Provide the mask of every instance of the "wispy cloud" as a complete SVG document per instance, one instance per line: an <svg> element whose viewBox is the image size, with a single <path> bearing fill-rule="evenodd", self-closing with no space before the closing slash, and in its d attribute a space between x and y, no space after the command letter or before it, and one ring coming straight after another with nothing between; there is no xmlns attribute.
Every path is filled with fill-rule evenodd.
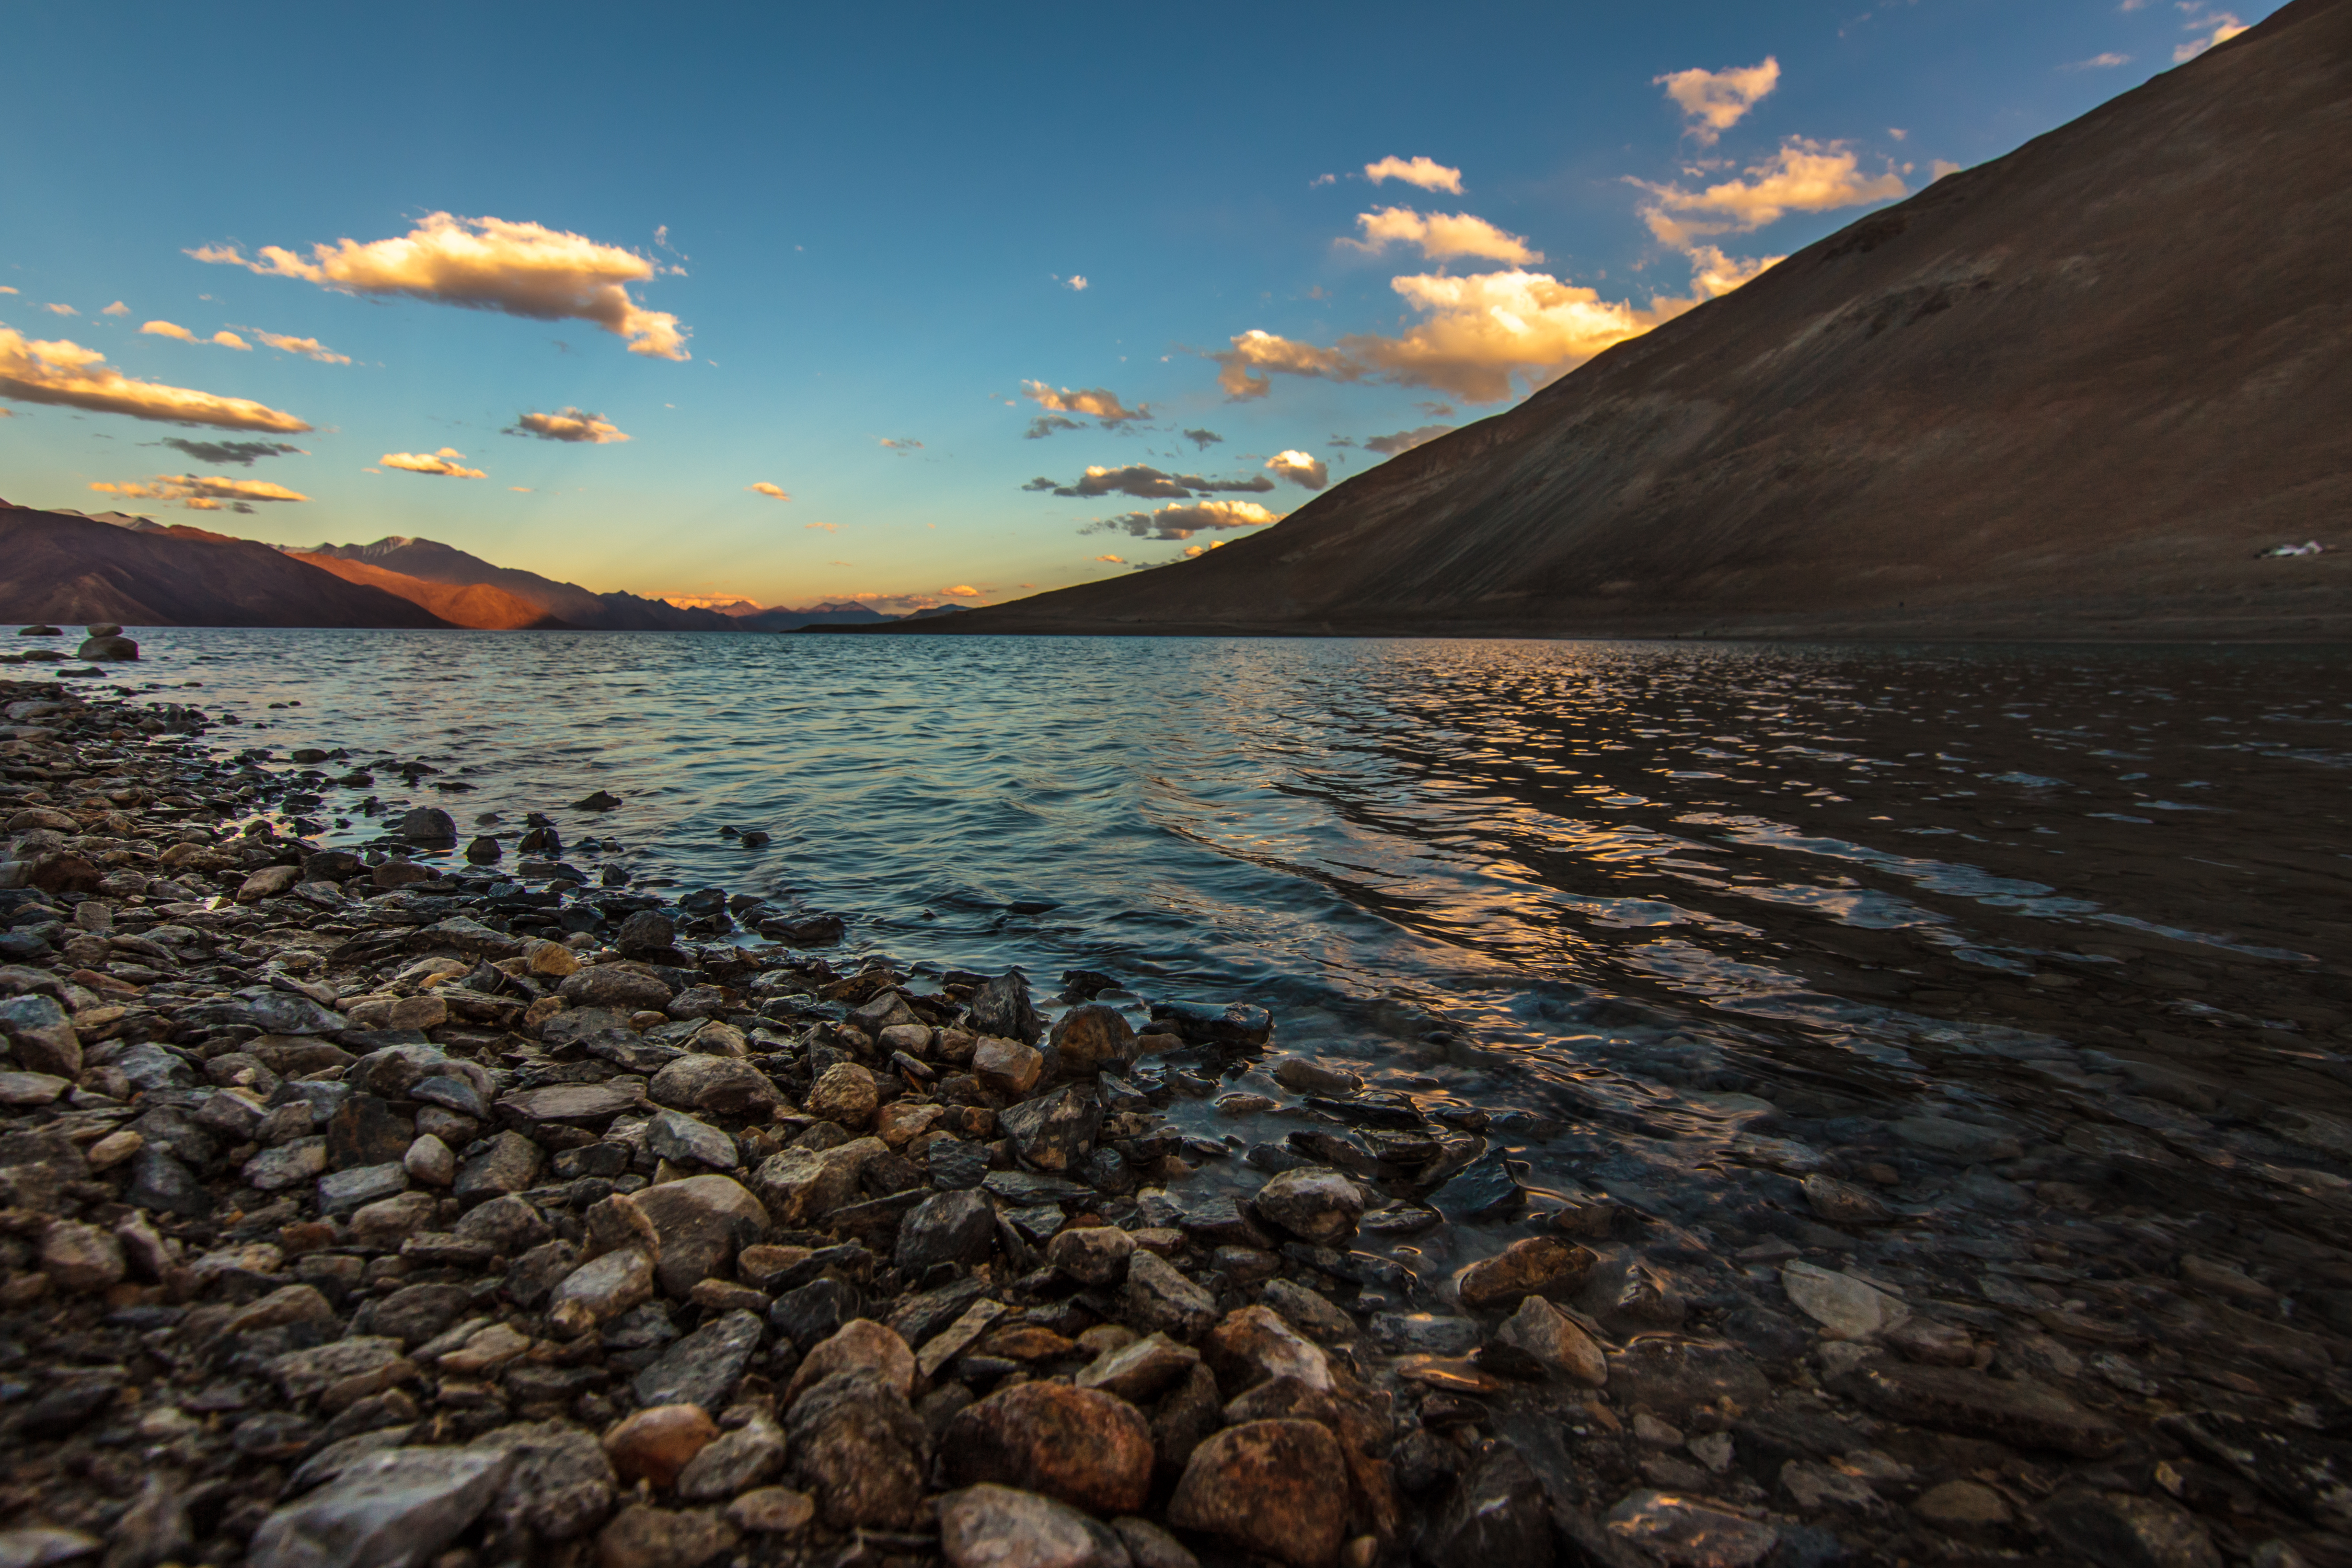
<svg viewBox="0 0 2352 1568"><path fill-rule="evenodd" d="M1105 388L1056 390L1045 383L1026 380L1022 384L1024 395L1049 412L1066 415L1080 414L1093 416L1108 426L1150 418L1149 405L1128 408L1117 395Z"/></svg>
<svg viewBox="0 0 2352 1568"><path fill-rule="evenodd" d="M305 455L302 449L287 443L231 441L215 442L167 437L159 444L177 450L197 462L216 466L252 466L257 459L286 455Z"/></svg>
<svg viewBox="0 0 2352 1568"><path fill-rule="evenodd" d="M2083 60L2067 63L2057 68L2063 70L2074 71L2118 68L2130 62L2132 56L2109 50Z"/></svg>
<svg viewBox="0 0 2352 1568"><path fill-rule="evenodd" d="M878 445L887 449L899 455L905 455L923 447L922 441L908 438L878 438Z"/></svg>
<svg viewBox="0 0 2352 1568"><path fill-rule="evenodd" d="M1392 456L1410 450L1454 429L1453 425L1433 424L1391 435L1369 437L1362 444L1365 449L1386 456Z"/></svg>
<svg viewBox="0 0 2352 1568"><path fill-rule="evenodd" d="M2231 13L2213 9L2192 1L2178 5L2178 8L2187 18L2186 26L2196 35L2174 48L2173 58L2176 63L2184 63L2248 30L2248 26Z"/></svg>
<svg viewBox="0 0 2352 1568"><path fill-rule="evenodd" d="M481 479L487 477L485 471L462 466L463 453L446 447L435 454L394 453L383 455L379 460L384 467L425 475L462 479Z"/></svg>
<svg viewBox="0 0 2352 1568"><path fill-rule="evenodd" d="M1685 133L1703 145L1711 146L1776 87L1780 72L1775 58L1769 57L1759 65L1712 71L1696 68L1654 78L1654 85L1664 86L1669 98L1681 109L1687 121Z"/></svg>
<svg viewBox="0 0 2352 1568"><path fill-rule="evenodd" d="M1224 438L1217 433L1204 428L1195 428L1181 431L1181 436L1194 443L1197 450L1205 450L1210 445L1221 443Z"/></svg>
<svg viewBox="0 0 2352 1568"><path fill-rule="evenodd" d="M551 441L578 444L616 444L629 441L631 437L600 415L568 406L553 413L532 412L524 414L504 433Z"/></svg>
<svg viewBox="0 0 2352 1568"><path fill-rule="evenodd" d="M1338 241L1341 247L1373 255L1399 242L1413 245L1430 260L1456 257L1478 257L1516 264L1541 261L1543 256L1520 238L1507 233L1486 220L1468 214L1420 214L1402 207L1389 207L1356 217L1363 237Z"/></svg>
<svg viewBox="0 0 2352 1568"><path fill-rule="evenodd" d="M1428 190L1441 190L1459 196L1463 191L1461 169L1443 165L1425 156L1416 156L1409 160L1391 155L1364 166L1362 173L1367 180L1376 184L1389 179L1395 179Z"/></svg>
<svg viewBox="0 0 2352 1568"><path fill-rule="evenodd" d="M101 310L100 314L110 317L121 317L130 314L130 308L122 301L119 300Z"/></svg>
<svg viewBox="0 0 2352 1568"><path fill-rule="evenodd" d="M52 314L63 317L73 317L79 314L78 310L68 303L47 303L40 308Z"/></svg>
<svg viewBox="0 0 2352 1568"><path fill-rule="evenodd" d="M1124 558L1116 554L1097 554L1094 559L1097 563L1125 564Z"/></svg>
<svg viewBox="0 0 2352 1568"><path fill-rule="evenodd" d="M682 362L691 357L676 315L643 310L628 294L627 284L652 280L664 268L630 250L530 222L513 222L491 216L462 218L438 211L425 216L405 236L362 244L350 239L312 245L309 258L279 246L264 247L249 260L235 246L206 246L186 253L202 261L242 266L257 274L282 276L361 295L398 296L544 321L582 319L627 341L630 353Z"/></svg>
<svg viewBox="0 0 2352 1568"><path fill-rule="evenodd" d="M1087 427L1082 422L1059 415L1041 415L1032 419L1024 436L1025 439L1042 439L1064 430L1082 429Z"/></svg>
<svg viewBox="0 0 2352 1568"><path fill-rule="evenodd" d="M180 501L186 509L203 510L219 510L219 502L304 502L311 498L290 489L262 480L181 475L155 477L146 481L93 482L88 487L94 492L131 499ZM238 505L237 510L249 510L249 506Z"/></svg>
<svg viewBox="0 0 2352 1568"><path fill-rule="evenodd" d="M1197 532L1266 526L1279 521L1281 516L1253 501L1202 500L1160 508L1156 511L1128 513L1089 523L1080 530L1082 533L1123 532L1136 538L1181 541L1190 539Z"/></svg>
<svg viewBox="0 0 2352 1568"><path fill-rule="evenodd" d="M1070 498L1096 498L1118 493L1138 499L1187 499L1197 493L1271 491L1275 482L1260 475L1239 479L1214 480L1195 475L1171 474L1139 463L1118 468L1089 466L1078 479L1065 485L1042 476L1022 486L1024 490Z"/></svg>
<svg viewBox="0 0 2352 1568"><path fill-rule="evenodd" d="M351 357L325 348L317 339L293 336L248 328L261 342L280 352L299 354L322 363L342 364L352 363Z"/></svg>
<svg viewBox="0 0 2352 1568"><path fill-rule="evenodd" d="M1268 460L1264 467L1277 477L1312 491L1322 490L1328 484L1328 470L1324 461L1302 450L1284 450Z"/></svg>
<svg viewBox="0 0 2352 1568"><path fill-rule="evenodd" d="M782 488L772 482L759 481L746 487L748 491L760 494L782 501L790 501L793 498Z"/></svg>
<svg viewBox="0 0 2352 1568"><path fill-rule="evenodd" d="M164 337L194 344L207 342L242 352L250 352L250 346L234 332L225 330L217 331L208 339L200 337L190 330L168 321L158 320L146 322L138 331L142 334Z"/></svg>
<svg viewBox="0 0 2352 1568"><path fill-rule="evenodd" d="M1065 289L1081 292L1087 290L1090 286L1088 279L1083 275L1074 274L1066 278L1056 275L1052 275L1055 282Z"/></svg>
<svg viewBox="0 0 2352 1568"><path fill-rule="evenodd" d="M1890 166L1879 174L1864 174L1855 152L1834 144L1791 137L1769 158L1747 169L1743 176L1692 191L1675 184L1658 184L1631 181L1652 194L1642 213L1655 237L1666 244L1682 248L1703 237L1761 228L1791 212L1817 212L1893 199L1908 194L1902 177Z"/></svg>
<svg viewBox="0 0 2352 1568"><path fill-rule="evenodd" d="M0 327L0 398L70 406L151 420L293 434L312 428L299 417L256 402L130 378L104 363L104 354L67 341L28 341L13 329Z"/></svg>
<svg viewBox="0 0 2352 1568"><path fill-rule="evenodd" d="M977 598L982 596L982 590L968 584L957 584L940 589L940 593L950 597L963 598Z"/></svg>
<svg viewBox="0 0 2352 1568"><path fill-rule="evenodd" d="M840 529L840 524L827 521L813 521L803 525L806 531L821 531L832 534L837 534Z"/></svg>

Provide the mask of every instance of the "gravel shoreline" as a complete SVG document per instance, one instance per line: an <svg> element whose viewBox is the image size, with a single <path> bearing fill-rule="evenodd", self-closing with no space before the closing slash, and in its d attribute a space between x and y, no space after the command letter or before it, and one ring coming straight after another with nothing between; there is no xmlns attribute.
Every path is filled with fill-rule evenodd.
<svg viewBox="0 0 2352 1568"><path fill-rule="evenodd" d="M1528 1193L1474 1112L1437 1114L1276 1045L1279 1021L1246 1001L1144 1001L1083 970L1037 996L1023 977L850 964L838 919L705 889L668 901L584 861L551 816L468 847L448 877L403 852L455 849L456 824L424 807L357 853L235 825L270 806L299 827L330 781L210 759L204 714L36 681L0 685L0 1568L69 1563L699 1568L709 1563L1017 1565L1720 1563L2011 1560L2182 1564L2351 1561L2343 1339L2220 1254L2179 1260L2180 1342L2237 1405L2190 1407L2084 1368L2148 1336L2031 1284L2079 1280L2040 1250L2011 1270L2040 1338L1874 1273L1854 1247L1905 1222L1875 1192L1895 1172L1754 1139L1805 1212L1793 1235L1717 1259L1675 1225L1592 1194ZM1244 1195L1192 1177L1238 1152L1166 1116L1269 1058L1297 1131L1246 1151ZM1416 1277L1388 1247L1443 1225L1470 1266L1448 1280ZM1992 1139L1982 1127L1932 1121L1919 1139ZM2019 1158L1990 1143L1944 1151L1958 1164Z"/></svg>

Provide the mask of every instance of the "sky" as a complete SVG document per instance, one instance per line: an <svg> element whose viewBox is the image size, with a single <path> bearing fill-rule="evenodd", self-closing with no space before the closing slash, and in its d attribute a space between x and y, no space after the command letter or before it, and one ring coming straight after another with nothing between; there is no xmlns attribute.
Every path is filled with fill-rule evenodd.
<svg viewBox="0 0 2352 1568"><path fill-rule="evenodd" d="M280 544L421 536L596 590L775 604L981 605L1177 560L1270 524L1329 487L1444 430L1505 411L1559 375L1879 206L2062 124L2276 9L2158 0L1839 0L1835 3L1111 7L399 7L87 4L0 12L17 134L0 142L0 492L18 505L132 511Z"/></svg>

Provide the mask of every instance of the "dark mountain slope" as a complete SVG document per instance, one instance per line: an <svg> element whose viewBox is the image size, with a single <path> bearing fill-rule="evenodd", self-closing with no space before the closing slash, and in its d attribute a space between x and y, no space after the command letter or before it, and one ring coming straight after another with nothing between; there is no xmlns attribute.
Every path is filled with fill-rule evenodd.
<svg viewBox="0 0 2352 1568"><path fill-rule="evenodd" d="M713 611L681 607L625 593L596 595L576 584L560 582L524 570L500 567L436 541L390 535L371 544L321 545L310 552L351 560L432 583L495 587L538 606L543 614L573 627L592 629L740 630L732 617Z"/></svg>
<svg viewBox="0 0 2352 1568"><path fill-rule="evenodd" d="M2352 0L2298 0L2253 30L1990 163L1951 176L1790 258L1744 288L1595 359L1511 411L1419 447L1328 492L1277 526L1190 562L907 627L924 631L1858 632L1878 635L2352 636ZM2331 554L2257 560L2266 547L2318 537Z"/></svg>
<svg viewBox="0 0 2352 1568"><path fill-rule="evenodd" d="M13 509L0 510L0 619L69 624L110 621L131 626L438 627L448 624L416 605L372 586L352 584L266 545L177 527L143 532L81 517Z"/></svg>

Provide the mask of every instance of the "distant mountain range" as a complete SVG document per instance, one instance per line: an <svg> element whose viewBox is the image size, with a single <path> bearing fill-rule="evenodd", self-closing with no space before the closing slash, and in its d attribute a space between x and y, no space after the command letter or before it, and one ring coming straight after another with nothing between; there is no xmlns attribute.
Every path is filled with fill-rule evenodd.
<svg viewBox="0 0 2352 1568"><path fill-rule="evenodd" d="M1598 356L1501 415L1442 436L1327 490L1281 521L1194 559L972 611L948 623L958 633L1624 635L2347 638L2352 628L2352 0L2295 0L2252 28L1999 159L1944 177L1774 265L1744 286Z"/></svg>
<svg viewBox="0 0 2352 1568"><path fill-rule="evenodd" d="M822 604L802 611L727 600L725 610L620 593L600 595L530 572L499 566L436 541L395 535L367 544L273 547L185 525L168 525L135 513L26 510L0 500L0 616L64 622L110 620L131 626L443 626L474 629L790 631L810 625L876 625L894 618L856 603Z"/></svg>

